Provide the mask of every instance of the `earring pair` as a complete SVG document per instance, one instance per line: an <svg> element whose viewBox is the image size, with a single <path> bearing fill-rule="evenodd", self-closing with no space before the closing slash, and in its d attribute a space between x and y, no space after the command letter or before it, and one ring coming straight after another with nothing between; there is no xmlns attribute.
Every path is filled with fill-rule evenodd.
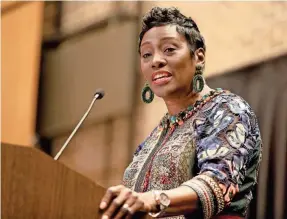
<svg viewBox="0 0 287 219"><path fill-rule="evenodd" d="M191 84L192 89L194 93L198 93L202 91L204 87L204 80L202 74L203 76L203 66L197 63L195 73L192 81ZM142 99L143 102L148 104L152 102L154 98L154 93L150 87L148 83L145 83L144 87L143 87L141 95Z"/></svg>

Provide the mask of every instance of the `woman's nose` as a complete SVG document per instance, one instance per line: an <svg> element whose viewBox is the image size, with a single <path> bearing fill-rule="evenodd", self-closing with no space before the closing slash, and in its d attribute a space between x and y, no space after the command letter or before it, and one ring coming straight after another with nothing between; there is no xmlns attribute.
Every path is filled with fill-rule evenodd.
<svg viewBox="0 0 287 219"><path fill-rule="evenodd" d="M167 62L166 61L160 54L155 54L152 61L152 67L153 69L157 69L161 68L165 66Z"/></svg>

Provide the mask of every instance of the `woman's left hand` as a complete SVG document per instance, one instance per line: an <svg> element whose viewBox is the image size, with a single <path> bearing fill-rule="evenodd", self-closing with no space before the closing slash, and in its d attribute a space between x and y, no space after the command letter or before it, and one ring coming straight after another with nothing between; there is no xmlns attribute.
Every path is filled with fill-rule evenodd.
<svg viewBox="0 0 287 219"><path fill-rule="evenodd" d="M114 186L109 188L102 199L100 205L100 209L104 211L102 219L119 218L131 218L135 213L139 211L146 212L151 212L155 207L155 201L151 192L143 193L138 193L131 190L122 185L117 185L119 186Z"/></svg>

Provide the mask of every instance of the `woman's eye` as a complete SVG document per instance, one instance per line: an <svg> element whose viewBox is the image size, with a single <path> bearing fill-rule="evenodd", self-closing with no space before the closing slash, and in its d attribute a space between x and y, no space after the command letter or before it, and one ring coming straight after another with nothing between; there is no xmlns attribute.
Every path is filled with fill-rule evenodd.
<svg viewBox="0 0 287 219"><path fill-rule="evenodd" d="M144 58L148 58L151 54L149 53L145 53L145 55L144 53L142 57Z"/></svg>
<svg viewBox="0 0 287 219"><path fill-rule="evenodd" d="M165 52L172 52L176 49L174 48L169 48L165 49Z"/></svg>

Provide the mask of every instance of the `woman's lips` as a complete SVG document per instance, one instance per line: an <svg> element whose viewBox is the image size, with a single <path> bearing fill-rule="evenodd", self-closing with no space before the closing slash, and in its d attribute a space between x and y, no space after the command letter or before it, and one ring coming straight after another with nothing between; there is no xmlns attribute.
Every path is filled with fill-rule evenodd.
<svg viewBox="0 0 287 219"><path fill-rule="evenodd" d="M156 72L152 74L152 83L156 85L163 85L168 83L172 78L172 74L166 71L158 71L160 72Z"/></svg>
<svg viewBox="0 0 287 219"><path fill-rule="evenodd" d="M163 76L165 77L158 78L153 80L152 83L156 85L163 85L168 83L172 78L172 76Z"/></svg>

